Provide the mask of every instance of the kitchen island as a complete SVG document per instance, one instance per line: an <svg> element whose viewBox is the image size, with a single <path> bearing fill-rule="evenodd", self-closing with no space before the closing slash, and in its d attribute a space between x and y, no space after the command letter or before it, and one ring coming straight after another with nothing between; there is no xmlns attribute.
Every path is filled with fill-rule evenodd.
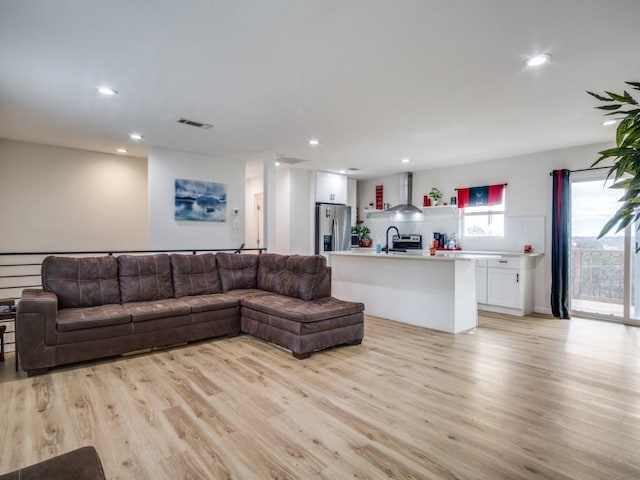
<svg viewBox="0 0 640 480"><path fill-rule="evenodd" d="M461 253L430 256L428 252L379 254L374 251L342 251L330 253L330 262L332 269L332 295L347 300L364 302L366 314L451 333L457 333L477 327L476 268L476 260L501 258L497 255L471 254Z"/></svg>

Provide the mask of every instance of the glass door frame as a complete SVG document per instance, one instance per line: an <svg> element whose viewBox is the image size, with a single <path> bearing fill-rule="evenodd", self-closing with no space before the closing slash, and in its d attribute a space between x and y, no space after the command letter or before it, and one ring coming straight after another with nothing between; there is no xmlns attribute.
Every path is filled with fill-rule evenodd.
<svg viewBox="0 0 640 480"><path fill-rule="evenodd" d="M632 262L635 256L640 254L636 253L635 249L632 245L632 228L637 228L640 224L633 223L625 227L623 241L623 312L621 317L613 314L602 314L578 310L575 310L572 305L572 299L573 295L569 295L569 307L570 315L572 316L602 320L634 326L640 326L640 319L631 318L632 285ZM606 178L606 172L602 171L592 171L588 172L581 172L581 175L572 174L570 178L571 184L594 181L600 181L605 182ZM637 277L636 281L640 283L640 275L636 272ZM573 278L573 268L576 267L572 265L571 278ZM579 176L575 180L573 176Z"/></svg>

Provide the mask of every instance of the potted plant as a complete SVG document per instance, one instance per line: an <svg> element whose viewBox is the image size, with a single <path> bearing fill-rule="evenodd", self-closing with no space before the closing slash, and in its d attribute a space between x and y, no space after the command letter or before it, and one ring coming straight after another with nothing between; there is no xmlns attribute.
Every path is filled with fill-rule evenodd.
<svg viewBox="0 0 640 480"><path fill-rule="evenodd" d="M612 159L613 163L607 175L607 180L613 176L614 182L611 188L621 189L624 193L620 199L622 205L614 215L605 225L600 233L599 238L607 234L617 224L617 231L623 230L630 222L635 221L640 229L640 209L636 209L640 204L640 109L638 101L625 90L621 95L607 91L602 95L591 92L586 92L600 101L607 103L596 108L606 111L606 116L613 116L615 120L619 122L616 132L616 147L599 152L600 156L592 165L592 167L606 159ZM624 82L634 90L640 90L640 82Z"/></svg>
<svg viewBox="0 0 640 480"><path fill-rule="evenodd" d="M371 248L372 241L370 236L371 232L369 228L363 222L356 227L359 238L359 243L361 247L367 248Z"/></svg>
<svg viewBox="0 0 640 480"><path fill-rule="evenodd" d="M435 187L433 187L429 193L428 196L433 199L433 206L437 206L438 205L438 201L443 197L443 195L439 189Z"/></svg>

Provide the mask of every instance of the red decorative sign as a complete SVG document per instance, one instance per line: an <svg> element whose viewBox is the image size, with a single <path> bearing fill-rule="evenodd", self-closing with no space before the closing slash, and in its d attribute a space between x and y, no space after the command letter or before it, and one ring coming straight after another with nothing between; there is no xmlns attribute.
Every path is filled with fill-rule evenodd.
<svg viewBox="0 0 640 480"><path fill-rule="evenodd" d="M375 203L376 207L374 207L378 210L383 210L383 185L377 185L376 188L376 201Z"/></svg>

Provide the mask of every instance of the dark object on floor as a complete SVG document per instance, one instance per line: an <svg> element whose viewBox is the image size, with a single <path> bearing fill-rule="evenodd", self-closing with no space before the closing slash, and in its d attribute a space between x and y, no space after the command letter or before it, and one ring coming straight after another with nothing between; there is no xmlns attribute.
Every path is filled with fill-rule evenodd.
<svg viewBox="0 0 640 480"><path fill-rule="evenodd" d="M49 459L44 461L0 476L0 480L104 480L106 479L101 462L95 448L91 446L87 446L72 451Z"/></svg>
<svg viewBox="0 0 640 480"><path fill-rule="evenodd" d="M0 325L0 361L4 361L4 334L6 330L6 326L4 325Z"/></svg>

